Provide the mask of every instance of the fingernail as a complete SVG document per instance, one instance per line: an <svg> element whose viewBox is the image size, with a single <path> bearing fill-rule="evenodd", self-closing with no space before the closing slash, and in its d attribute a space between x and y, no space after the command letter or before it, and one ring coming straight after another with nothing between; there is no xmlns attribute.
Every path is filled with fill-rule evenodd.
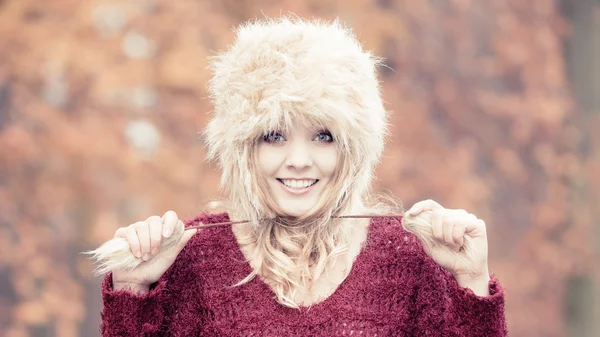
<svg viewBox="0 0 600 337"><path fill-rule="evenodd" d="M169 235L169 233L168 228L164 228L162 233L163 237L167 238Z"/></svg>
<svg viewBox="0 0 600 337"><path fill-rule="evenodd" d="M143 255L143 260L146 261L149 259L149 255L150 254L146 253Z"/></svg>
<svg viewBox="0 0 600 337"><path fill-rule="evenodd" d="M140 251L136 251L134 254L137 258L141 258L141 252Z"/></svg>

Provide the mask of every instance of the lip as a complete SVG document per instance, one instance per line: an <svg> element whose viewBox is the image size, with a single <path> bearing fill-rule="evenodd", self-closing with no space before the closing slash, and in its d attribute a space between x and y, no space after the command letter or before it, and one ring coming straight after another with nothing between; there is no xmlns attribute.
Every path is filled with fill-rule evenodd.
<svg viewBox="0 0 600 337"><path fill-rule="evenodd" d="M317 181L312 185L306 188L302 189L294 189L290 188L284 184L282 183L284 182L278 180L278 181L284 190L288 192L289 193L296 195L301 195L309 193L319 182L318 178ZM314 180L316 179L304 178L281 178L279 179L286 180Z"/></svg>
<svg viewBox="0 0 600 337"><path fill-rule="evenodd" d="M317 180L319 179L313 178L304 177L302 178L288 178L284 177L282 178L278 178L276 179L283 180Z"/></svg>

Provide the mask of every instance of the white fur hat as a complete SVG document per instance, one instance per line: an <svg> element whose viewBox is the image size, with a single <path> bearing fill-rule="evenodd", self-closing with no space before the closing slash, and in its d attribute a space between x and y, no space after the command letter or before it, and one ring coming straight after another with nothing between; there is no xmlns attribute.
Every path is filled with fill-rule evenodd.
<svg viewBox="0 0 600 337"><path fill-rule="evenodd" d="M260 137L270 131L285 130L294 122L310 123L324 126L330 130L343 153L344 165L354 165L348 178L344 199L361 198L369 191L374 168L382 153L387 127L387 115L381 100L376 70L380 60L362 48L352 31L338 22L309 21L285 17L274 19L260 19L243 24L236 30L237 38L227 50L212 59L211 66L214 75L208 88L214 105L213 115L204 132L209 160L217 160L222 171L221 184L230 199L246 217L256 218L264 215L260 202L253 197L256 186L250 165L252 147Z"/></svg>

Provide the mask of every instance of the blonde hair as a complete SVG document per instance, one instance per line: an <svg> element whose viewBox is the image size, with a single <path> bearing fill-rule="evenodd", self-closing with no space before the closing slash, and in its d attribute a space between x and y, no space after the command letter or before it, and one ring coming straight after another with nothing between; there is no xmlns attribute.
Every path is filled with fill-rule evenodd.
<svg viewBox="0 0 600 337"><path fill-rule="evenodd" d="M211 66L213 76L208 89L214 106L213 116L204 131L208 152L206 157L217 162L222 170L221 186L228 203L236 206L230 209L232 217L251 221L253 234L247 241L255 245L255 257L258 263L252 273L238 284L242 284L259 275L271 285L279 302L290 307L299 307L294 298L295 290L326 273L337 257L347 252L351 237L351 227L342 225L346 222L330 217L359 211L374 212L398 208L389 203L371 203L371 182L374 169L383 151L384 140L387 132L387 114L381 100L376 70L381 61L362 48L352 31L339 22L307 21L296 18L285 17L251 21L236 29L237 38L230 48L212 59ZM333 135L340 154L335 177L312 211L300 218L289 217L282 213L270 195L257 164L257 143L262 136L272 131L285 131L299 122L311 127L324 125Z"/></svg>

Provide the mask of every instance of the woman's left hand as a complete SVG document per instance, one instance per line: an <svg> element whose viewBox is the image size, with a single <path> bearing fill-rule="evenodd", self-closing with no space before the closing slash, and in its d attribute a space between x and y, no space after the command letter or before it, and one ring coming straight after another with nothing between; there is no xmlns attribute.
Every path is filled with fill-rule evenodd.
<svg viewBox="0 0 600 337"><path fill-rule="evenodd" d="M435 262L449 271L462 286L471 288L475 286L481 288L484 282L486 287L489 280L488 261L488 248L486 228L485 222L474 215L462 209L446 209L433 200L426 200L416 203L407 213L412 217L426 211L432 211L432 230L434 238L440 243L449 247L460 254L465 254L459 249L463 246L466 235L471 239L471 247L473 251L469 259L458 259L456 255L440 247L433 247L427 252Z"/></svg>

